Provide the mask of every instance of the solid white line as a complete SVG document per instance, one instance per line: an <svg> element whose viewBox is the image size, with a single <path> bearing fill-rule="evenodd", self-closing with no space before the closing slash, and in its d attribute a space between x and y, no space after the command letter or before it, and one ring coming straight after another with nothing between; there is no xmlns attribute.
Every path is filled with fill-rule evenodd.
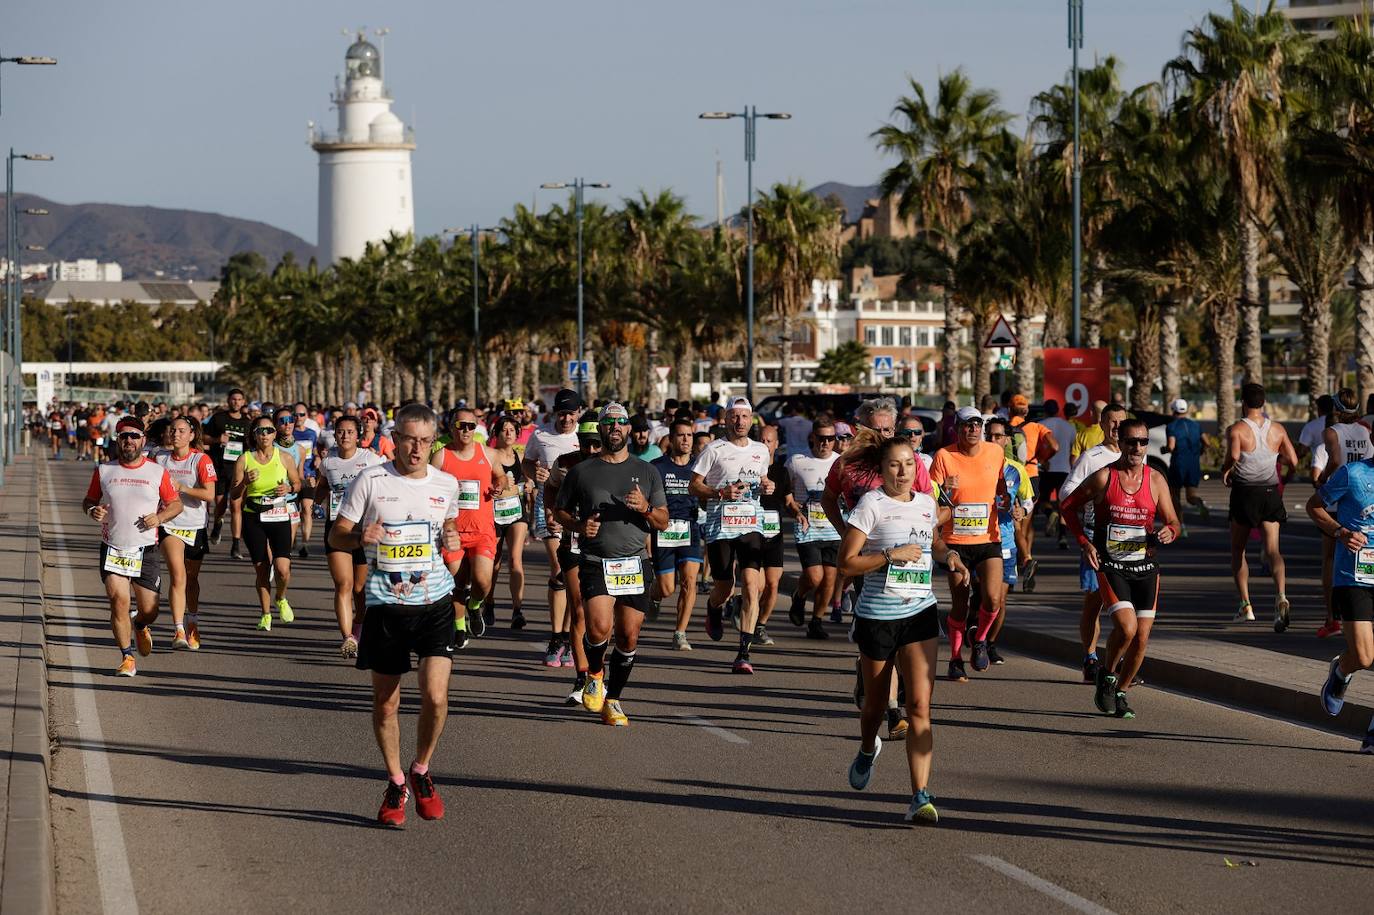
<svg viewBox="0 0 1374 915"><path fill-rule="evenodd" d="M107 799L114 796L113 781L106 754L103 749L104 739L95 696L89 657L82 634L75 623L79 615L71 601L75 591L64 530L60 518L51 476L44 461L44 468L63 599L49 604L61 606L70 643L68 648L75 684L74 697L79 735L85 747L81 752L88 795L88 807L103 912L136 915L138 908L117 803Z"/></svg>
<svg viewBox="0 0 1374 915"><path fill-rule="evenodd" d="M1093 915L1115 915L1111 911L1103 907L1009 863L998 857L987 855L973 855L974 860L1048 896L1075 910Z"/></svg>
<svg viewBox="0 0 1374 915"><path fill-rule="evenodd" d="M691 714L680 712L676 714L684 720L701 727L706 731L728 742L743 745L749 744L748 739L716 725L705 719Z"/></svg>

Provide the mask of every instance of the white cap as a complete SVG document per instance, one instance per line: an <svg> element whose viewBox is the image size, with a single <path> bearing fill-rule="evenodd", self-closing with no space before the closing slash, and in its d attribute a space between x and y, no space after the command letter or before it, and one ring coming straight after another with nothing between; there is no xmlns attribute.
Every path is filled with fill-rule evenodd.
<svg viewBox="0 0 1374 915"><path fill-rule="evenodd" d="M1178 398L1172 402L1172 413L1179 414L1187 413L1189 408L1188 402L1182 398Z"/></svg>
<svg viewBox="0 0 1374 915"><path fill-rule="evenodd" d="M741 409L752 413L752 405L746 397L741 396L737 396L729 399L726 404L726 412L737 409Z"/></svg>

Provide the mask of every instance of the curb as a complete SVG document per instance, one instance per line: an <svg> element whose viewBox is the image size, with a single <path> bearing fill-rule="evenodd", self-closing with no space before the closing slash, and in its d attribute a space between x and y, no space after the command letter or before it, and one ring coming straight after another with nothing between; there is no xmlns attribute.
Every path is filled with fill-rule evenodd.
<svg viewBox="0 0 1374 915"><path fill-rule="evenodd" d="M1316 680L1308 690L1241 676L1194 664L1152 656L1147 653L1140 670L1149 684L1168 688L1252 711L1263 713L1337 732L1359 739L1363 737L1374 710L1374 706L1347 699L1340 715L1333 718L1325 713L1318 696L1321 683ZM1076 670L1082 662L1083 652L1081 644L1076 640L1017 625L1007 620L997 641L1026 652L1065 662Z"/></svg>

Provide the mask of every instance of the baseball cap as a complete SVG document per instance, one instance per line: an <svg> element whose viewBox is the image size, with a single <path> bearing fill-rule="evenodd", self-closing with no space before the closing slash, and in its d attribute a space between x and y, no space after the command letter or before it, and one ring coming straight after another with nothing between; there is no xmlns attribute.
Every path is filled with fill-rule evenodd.
<svg viewBox="0 0 1374 915"><path fill-rule="evenodd" d="M358 403L351 401L349 401L344 404L343 409L349 409L358 410Z"/></svg>
<svg viewBox="0 0 1374 915"><path fill-rule="evenodd" d="M375 420L380 420L380 414L376 409L369 407L362 410L361 416L365 418L370 416Z"/></svg>
<svg viewBox="0 0 1374 915"><path fill-rule="evenodd" d="M1182 398L1178 398L1172 402L1171 408L1173 413L1178 414L1186 413L1189 407L1188 402Z"/></svg>
<svg viewBox="0 0 1374 915"><path fill-rule="evenodd" d="M522 411L525 409L525 405L522 399L505 399L505 410L509 412Z"/></svg>
<svg viewBox="0 0 1374 915"><path fill-rule="evenodd" d="M574 390L564 388L560 390L556 395L553 402L553 412L563 412L574 411L584 406L582 399Z"/></svg>
<svg viewBox="0 0 1374 915"><path fill-rule="evenodd" d="M737 396L729 399L726 404L726 412L733 410L740 409L748 411L752 413L752 405L746 397L741 396Z"/></svg>
<svg viewBox="0 0 1374 915"><path fill-rule="evenodd" d="M1018 408L1028 407L1030 402L1026 396L1022 394L1014 394L1011 400L1011 406Z"/></svg>
<svg viewBox="0 0 1374 915"><path fill-rule="evenodd" d="M581 414L576 432L579 439L589 439L600 442L597 411L588 410Z"/></svg>
<svg viewBox="0 0 1374 915"><path fill-rule="evenodd" d="M125 431L135 431L141 434L145 432L144 424L141 420L133 416L127 416L119 420L116 427L116 435Z"/></svg>
<svg viewBox="0 0 1374 915"><path fill-rule="evenodd" d="M613 401L603 406L598 415L598 422L610 419L629 419L629 415L627 410L622 404Z"/></svg>
<svg viewBox="0 0 1374 915"><path fill-rule="evenodd" d="M841 421L835 423L835 429L837 437L853 436L853 432L851 427L848 423Z"/></svg>
<svg viewBox="0 0 1374 915"><path fill-rule="evenodd" d="M983 414L975 407L971 406L967 406L959 409L956 414L956 423L962 423L973 420L983 421Z"/></svg>

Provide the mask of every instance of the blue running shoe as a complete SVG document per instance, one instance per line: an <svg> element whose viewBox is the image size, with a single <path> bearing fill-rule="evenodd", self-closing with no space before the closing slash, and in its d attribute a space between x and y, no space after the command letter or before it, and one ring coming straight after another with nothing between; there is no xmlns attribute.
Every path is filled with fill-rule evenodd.
<svg viewBox="0 0 1374 915"><path fill-rule="evenodd" d="M1321 699L1326 712L1332 716L1338 715L1343 707L1344 697L1351 678L1341 676L1339 672L1339 655L1331 661L1328 676L1321 689Z"/></svg>
<svg viewBox="0 0 1374 915"><path fill-rule="evenodd" d="M909 808L904 817L905 821L913 824L936 825L938 821L938 812L933 804L934 799L927 789L919 789L913 797Z"/></svg>
<svg viewBox="0 0 1374 915"><path fill-rule="evenodd" d="M882 743L881 739L875 737L875 747L871 755L861 750L857 753L849 769L849 783L854 790L862 790L867 787L875 764L881 750Z"/></svg>
<svg viewBox="0 0 1374 915"><path fill-rule="evenodd" d="M1372 717L1363 739L1360 750L1360 753L1374 755L1374 719Z"/></svg>

